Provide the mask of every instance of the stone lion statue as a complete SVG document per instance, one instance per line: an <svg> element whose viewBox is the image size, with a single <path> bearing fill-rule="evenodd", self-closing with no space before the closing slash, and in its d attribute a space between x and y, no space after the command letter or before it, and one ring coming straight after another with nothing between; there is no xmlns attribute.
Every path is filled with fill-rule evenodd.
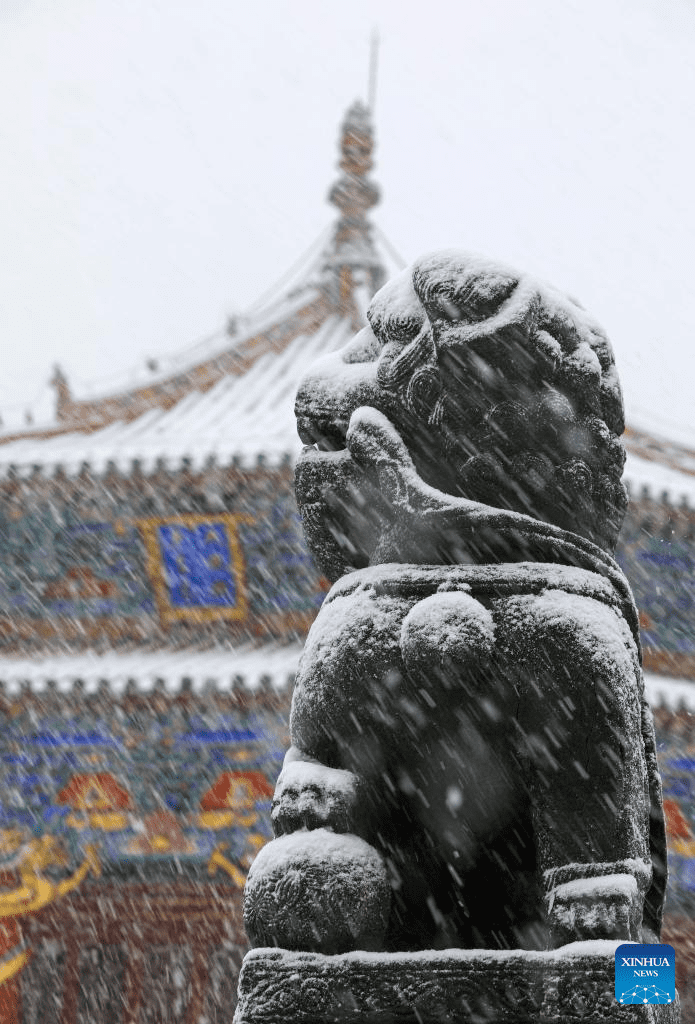
<svg viewBox="0 0 695 1024"><path fill-rule="evenodd" d="M308 541L318 564L334 583L305 644L290 715L292 744L278 782L272 812L276 839L262 850L249 873L244 911L251 943L331 954L356 949L393 952L434 948L542 949L584 939L657 940L665 885L665 840L652 722L643 694L636 610L627 581L611 557L625 510L622 398L610 342L580 304L508 267L454 250L427 255L376 294L368 312L369 327L308 371L296 399L298 430L307 446L297 466L296 491Z"/></svg>

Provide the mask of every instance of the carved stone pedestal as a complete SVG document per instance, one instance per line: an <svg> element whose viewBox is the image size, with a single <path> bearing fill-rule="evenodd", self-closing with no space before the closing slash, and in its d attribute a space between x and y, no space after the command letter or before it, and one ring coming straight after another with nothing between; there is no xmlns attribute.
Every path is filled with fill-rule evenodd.
<svg viewBox="0 0 695 1024"><path fill-rule="evenodd" d="M598 941L588 943L575 943L552 952L457 950L403 954L355 953L331 956L264 948L247 953L241 972L235 1024L422 1024L602 1024L679 1024L680 1005L620 1005L614 995L614 952L618 943Z"/></svg>

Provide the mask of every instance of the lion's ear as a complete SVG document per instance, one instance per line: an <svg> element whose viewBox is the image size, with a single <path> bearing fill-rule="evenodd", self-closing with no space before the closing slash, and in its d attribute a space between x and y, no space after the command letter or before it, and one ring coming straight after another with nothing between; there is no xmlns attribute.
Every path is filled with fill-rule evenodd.
<svg viewBox="0 0 695 1024"><path fill-rule="evenodd" d="M405 346L417 336L425 324L426 319L425 312L413 288L411 268L407 268L381 288L372 299L367 314L370 325L382 345L392 344L399 348Z"/></svg>

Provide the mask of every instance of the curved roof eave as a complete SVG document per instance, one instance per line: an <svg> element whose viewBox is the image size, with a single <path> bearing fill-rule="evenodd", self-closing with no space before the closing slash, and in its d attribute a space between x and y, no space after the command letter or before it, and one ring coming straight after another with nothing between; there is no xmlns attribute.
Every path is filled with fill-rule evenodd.
<svg viewBox="0 0 695 1024"><path fill-rule="evenodd" d="M146 473L162 461L173 470L183 465L195 469L202 468L212 457L219 463L255 464L261 455L270 466L294 458L301 448L294 421L294 395L307 366L322 354L344 345L354 331L352 319L334 314L328 316L316 329L296 333L282 351L265 351L242 376L224 376L206 391L194 390L168 409L155 408L130 421L122 420L90 433L75 431L48 438L23 437L0 447L0 480L13 472L23 478L38 470L50 475L59 469L69 476L77 475L86 464L97 475L113 469L129 474L135 462Z"/></svg>
<svg viewBox="0 0 695 1024"><path fill-rule="evenodd" d="M301 644L285 645L242 646L237 649L135 651L98 654L91 651L73 655L57 654L0 657L0 684L6 697L18 696L27 690L35 694L50 692L69 695L75 688L87 693L96 693L105 688L112 696L119 696L127 689L146 694L161 688L171 696L187 688L197 693L210 689L222 692L238 689L253 692L267 686L278 692L288 691L293 683L302 649Z"/></svg>
<svg viewBox="0 0 695 1024"><path fill-rule="evenodd" d="M195 693L206 691L226 692L238 689L253 693L267 686L278 693L289 693L297 671L303 645L295 644L242 647L236 650L212 649L207 651L177 650L118 652L99 654L90 651L72 655L0 656L0 685L7 698L18 696L27 691L37 695L49 692L68 695L77 689L89 694L106 690L112 697L120 697L126 690L146 694L160 689L173 696L187 689ZM645 690L652 707L695 713L695 686L692 680L673 678L646 671Z"/></svg>

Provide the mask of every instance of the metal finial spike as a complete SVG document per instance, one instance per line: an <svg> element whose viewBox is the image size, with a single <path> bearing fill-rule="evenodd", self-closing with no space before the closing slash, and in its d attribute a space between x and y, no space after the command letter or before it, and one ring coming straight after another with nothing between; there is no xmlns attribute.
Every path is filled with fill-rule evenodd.
<svg viewBox="0 0 695 1024"><path fill-rule="evenodd" d="M372 114L375 108L378 61L379 35L378 30L374 28L371 35L370 50L369 75L367 105Z"/></svg>

